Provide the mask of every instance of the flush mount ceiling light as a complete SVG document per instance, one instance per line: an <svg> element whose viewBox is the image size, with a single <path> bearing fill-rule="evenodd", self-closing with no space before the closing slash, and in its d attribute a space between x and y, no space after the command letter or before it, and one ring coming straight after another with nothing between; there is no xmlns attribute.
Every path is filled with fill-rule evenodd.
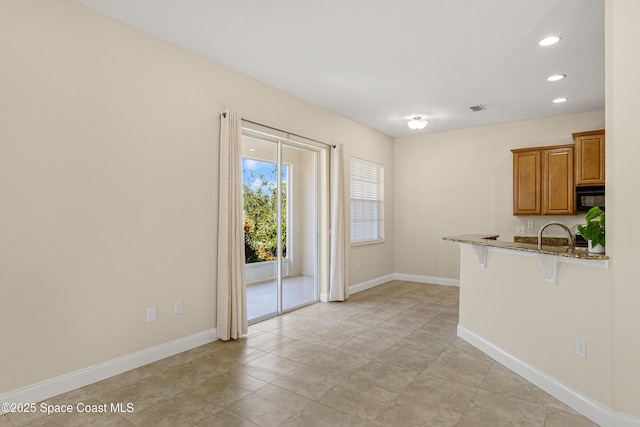
<svg viewBox="0 0 640 427"><path fill-rule="evenodd" d="M556 75L552 75L547 78L548 81L553 82L561 80L565 78L567 76L563 74L554 74Z"/></svg>
<svg viewBox="0 0 640 427"><path fill-rule="evenodd" d="M553 103L563 103L569 100L567 99L569 98L563 97L559 97L561 98L557 98L553 100Z"/></svg>
<svg viewBox="0 0 640 427"><path fill-rule="evenodd" d="M424 128L425 128L428 123L428 122L424 117L424 116L417 115L407 122L407 125L410 129L415 130L420 130Z"/></svg>
<svg viewBox="0 0 640 427"><path fill-rule="evenodd" d="M550 46L556 44L560 39L560 37L556 36L550 36L541 40L539 43L540 46Z"/></svg>

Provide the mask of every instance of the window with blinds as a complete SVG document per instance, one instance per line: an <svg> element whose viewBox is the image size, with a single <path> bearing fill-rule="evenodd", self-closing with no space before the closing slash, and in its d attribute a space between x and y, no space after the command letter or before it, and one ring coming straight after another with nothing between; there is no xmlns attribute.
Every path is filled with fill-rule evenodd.
<svg viewBox="0 0 640 427"><path fill-rule="evenodd" d="M350 196L351 206L351 244L357 244L377 242L384 240L384 165L353 157L352 156L350 166L350 178L351 192Z"/></svg>

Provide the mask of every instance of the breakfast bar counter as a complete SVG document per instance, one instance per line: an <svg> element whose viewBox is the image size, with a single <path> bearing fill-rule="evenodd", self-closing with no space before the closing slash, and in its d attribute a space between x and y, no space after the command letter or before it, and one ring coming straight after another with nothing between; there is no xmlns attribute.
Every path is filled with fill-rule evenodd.
<svg viewBox="0 0 640 427"><path fill-rule="evenodd" d="M451 241L461 243L485 246L497 248L558 256L588 260L607 260L610 258L603 254L592 254L588 253L587 248L574 248L566 246L555 246L543 245L541 249L538 249L537 244L522 243L511 241L498 240L499 235L491 234L467 234L457 236L443 237L443 240Z"/></svg>
<svg viewBox="0 0 640 427"><path fill-rule="evenodd" d="M456 242L460 245L470 245L474 250L481 267L487 268L488 251L505 251L526 256L535 256L541 264L544 274L544 278L547 283L557 284L558 276L558 263L578 264L584 266L608 269L609 256L602 254L589 254L586 248L578 248L566 246L559 246L543 245L539 250L537 244L523 243L511 241L498 240L499 235L493 234L466 234L457 236L443 237L443 240Z"/></svg>

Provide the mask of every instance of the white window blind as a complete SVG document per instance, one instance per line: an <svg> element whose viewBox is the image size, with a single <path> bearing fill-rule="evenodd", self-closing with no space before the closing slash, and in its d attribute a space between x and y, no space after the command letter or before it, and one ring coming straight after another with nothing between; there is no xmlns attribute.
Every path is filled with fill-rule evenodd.
<svg viewBox="0 0 640 427"><path fill-rule="evenodd" d="M357 158L352 157L350 166L351 204L351 243L365 243L382 241L384 237L384 165Z"/></svg>

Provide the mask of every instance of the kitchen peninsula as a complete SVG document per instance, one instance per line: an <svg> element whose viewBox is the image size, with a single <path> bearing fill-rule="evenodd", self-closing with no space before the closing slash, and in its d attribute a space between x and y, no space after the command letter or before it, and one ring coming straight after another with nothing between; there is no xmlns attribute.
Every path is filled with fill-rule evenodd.
<svg viewBox="0 0 640 427"><path fill-rule="evenodd" d="M553 245L555 246L544 245L544 238L542 248L538 250L537 245L512 241L508 241L498 240L500 235L486 234L469 234L457 236L444 237L443 240L451 241L461 243L478 245L512 250L559 256L588 260L609 260L608 256L601 254L592 254L588 253L587 248L581 248Z"/></svg>
<svg viewBox="0 0 640 427"><path fill-rule="evenodd" d="M557 284L558 263L570 263L608 269L608 256L600 254L591 254L584 248L580 248L564 246L553 246L543 245L540 249L534 244L498 240L499 235L483 234L469 234L442 238L444 240L456 242L462 245L471 245L478 259L479 263L483 268L487 268L487 253L491 250L500 250L513 251L518 254L537 257L544 271L544 278L547 283Z"/></svg>
<svg viewBox="0 0 640 427"><path fill-rule="evenodd" d="M612 299L612 287L608 256L588 253L586 249L544 245L539 250L537 244L500 240L499 236L488 234L469 234L442 238L460 245L460 295L458 336L566 404L596 420L602 404L611 406L611 386L612 306L605 303Z"/></svg>

